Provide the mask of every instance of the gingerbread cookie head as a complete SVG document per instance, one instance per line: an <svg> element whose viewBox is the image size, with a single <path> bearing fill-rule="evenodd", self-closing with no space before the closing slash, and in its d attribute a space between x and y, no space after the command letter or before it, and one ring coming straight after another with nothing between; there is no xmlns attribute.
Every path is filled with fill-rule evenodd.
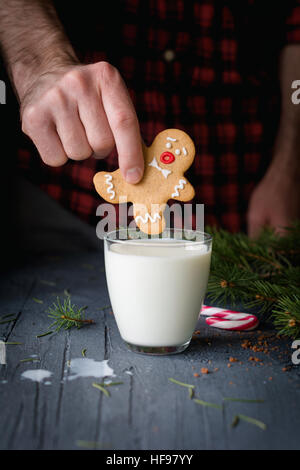
<svg viewBox="0 0 300 470"><path fill-rule="evenodd" d="M159 166L164 169L171 172L185 172L191 165L195 156L195 147L191 138L183 131L176 129L167 129L158 134L149 148L149 156L154 155Z"/></svg>
<svg viewBox="0 0 300 470"><path fill-rule="evenodd" d="M177 129L167 129L158 134L149 148L143 144L143 150L145 166L143 179L137 184L129 184L123 178L119 169L113 172L100 172L95 175L94 182L97 192L107 201L116 204L126 201L133 203L133 212L136 225L144 232L150 234L160 234L164 229L166 224L163 214L167 201L171 199L182 201L190 201L194 196L194 189L184 176L184 172L191 166L195 155L195 149L192 139L184 132Z"/></svg>

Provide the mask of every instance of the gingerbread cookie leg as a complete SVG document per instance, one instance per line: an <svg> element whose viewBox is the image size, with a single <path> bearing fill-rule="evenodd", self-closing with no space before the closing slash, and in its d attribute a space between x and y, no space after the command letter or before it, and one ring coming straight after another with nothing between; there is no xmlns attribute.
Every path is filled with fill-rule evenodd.
<svg viewBox="0 0 300 470"><path fill-rule="evenodd" d="M133 213L135 221L140 230L144 232L152 235L161 233L165 229L166 223L163 214L165 208L165 204L153 204L149 205L137 203L133 203Z"/></svg>

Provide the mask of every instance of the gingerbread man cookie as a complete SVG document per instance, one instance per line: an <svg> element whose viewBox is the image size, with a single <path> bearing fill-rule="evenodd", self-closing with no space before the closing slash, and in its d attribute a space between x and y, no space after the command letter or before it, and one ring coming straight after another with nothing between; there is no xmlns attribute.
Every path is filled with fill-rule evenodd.
<svg viewBox="0 0 300 470"><path fill-rule="evenodd" d="M113 172L97 172L94 177L94 184L97 191L106 201L116 204L124 201L124 197L133 204L133 213L136 224L143 232L150 234L159 234L165 229L165 220L163 214L167 201L173 199L180 201L187 201L192 200L195 194L193 186L185 178L184 173L192 164L195 154L195 146L190 137L183 131L176 129L167 129L158 134L150 147L143 146L145 168L142 180L137 185L130 184L125 181L119 169Z"/></svg>

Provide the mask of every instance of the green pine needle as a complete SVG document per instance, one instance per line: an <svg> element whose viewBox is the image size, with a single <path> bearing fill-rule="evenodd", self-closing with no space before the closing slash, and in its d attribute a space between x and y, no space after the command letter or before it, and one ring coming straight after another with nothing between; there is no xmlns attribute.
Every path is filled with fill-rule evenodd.
<svg viewBox="0 0 300 470"><path fill-rule="evenodd" d="M204 400L194 398L193 401L197 404L207 407L211 407L217 409L222 409L222 405L217 404L209 402L203 401Z"/></svg>
<svg viewBox="0 0 300 470"><path fill-rule="evenodd" d="M240 420L247 422L256 426L263 430L266 430L267 428L266 424L259 420L242 414L239 414L235 416L231 426L234 427L238 424Z"/></svg>
<svg viewBox="0 0 300 470"><path fill-rule="evenodd" d="M9 342L4 342L5 345L21 345L24 343L18 342L11 342L7 341Z"/></svg>
<svg viewBox="0 0 300 470"><path fill-rule="evenodd" d="M195 388L195 385L193 385L181 382L175 379L171 378L169 378L169 382L170 381L178 385L192 389Z"/></svg>
<svg viewBox="0 0 300 470"><path fill-rule="evenodd" d="M53 333L53 331L47 331L47 332L37 335L36 334L36 338L38 338L42 337L47 336Z"/></svg>
<svg viewBox="0 0 300 470"><path fill-rule="evenodd" d="M16 317L11 319L5 320L1 320L0 323L1 324L9 323L15 321L17 318Z"/></svg>
<svg viewBox="0 0 300 470"><path fill-rule="evenodd" d="M30 358L25 358L20 360L19 362L23 363L24 362L34 362L39 361L37 362L41 361L37 358L36 358L28 357Z"/></svg>
<svg viewBox="0 0 300 470"><path fill-rule="evenodd" d="M96 388L106 395L108 397L110 397L110 395L109 391L105 388L105 384L93 383L92 382L92 386Z"/></svg>
<svg viewBox="0 0 300 470"><path fill-rule="evenodd" d="M103 444L99 443L100 442L93 441L77 440L76 443L77 446L80 447L88 449L103 449Z"/></svg>
<svg viewBox="0 0 300 470"><path fill-rule="evenodd" d="M264 400L256 399L246 399L236 398L228 397L224 397L223 400L226 401L236 402L247 403L264 403Z"/></svg>

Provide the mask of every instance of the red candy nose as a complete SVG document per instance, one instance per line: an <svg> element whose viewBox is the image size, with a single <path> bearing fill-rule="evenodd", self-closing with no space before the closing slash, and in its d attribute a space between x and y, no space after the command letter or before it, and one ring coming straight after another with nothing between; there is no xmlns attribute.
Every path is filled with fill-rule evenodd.
<svg viewBox="0 0 300 470"><path fill-rule="evenodd" d="M175 160L175 158L173 154L169 152L163 152L160 157L160 161L165 164L169 164L174 162Z"/></svg>

